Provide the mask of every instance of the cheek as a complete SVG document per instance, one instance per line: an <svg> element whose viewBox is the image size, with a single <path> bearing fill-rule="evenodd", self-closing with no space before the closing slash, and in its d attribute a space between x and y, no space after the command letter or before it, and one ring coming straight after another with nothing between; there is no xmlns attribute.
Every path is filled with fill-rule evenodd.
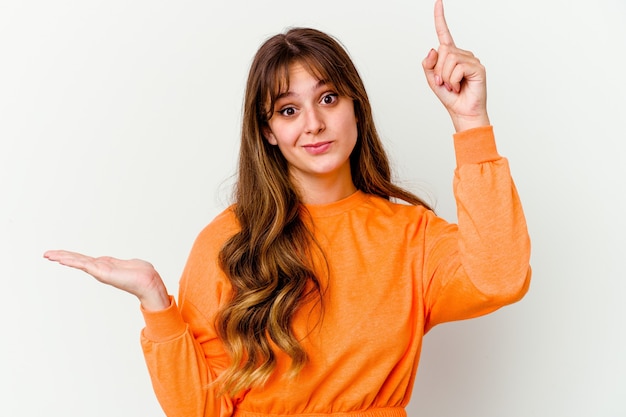
<svg viewBox="0 0 626 417"><path fill-rule="evenodd" d="M343 129L346 134L352 139L356 142L358 135L358 121L354 112L351 108L350 111L346 111L347 115L344 116L343 121Z"/></svg>
<svg viewBox="0 0 626 417"><path fill-rule="evenodd" d="M344 128L344 132L346 132L346 134L354 144L356 144L358 136L358 126L356 120L353 119L351 120L346 121Z"/></svg>
<svg viewBox="0 0 626 417"><path fill-rule="evenodd" d="M303 130L295 123L290 123L285 125L284 125L278 130L273 132L278 142L286 146L291 146L297 143Z"/></svg>

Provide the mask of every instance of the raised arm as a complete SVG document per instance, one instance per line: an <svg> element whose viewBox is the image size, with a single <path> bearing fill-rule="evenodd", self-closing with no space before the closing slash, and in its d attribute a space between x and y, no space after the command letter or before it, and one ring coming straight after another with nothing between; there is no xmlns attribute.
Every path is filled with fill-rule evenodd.
<svg viewBox="0 0 626 417"><path fill-rule="evenodd" d="M457 205L458 226L437 220L432 222L432 234L427 247L425 282L427 314L426 330L439 323L470 318L489 313L500 307L518 300L527 292L530 280L530 242L522 207L510 173L508 162L497 151L486 107L486 81L485 68L472 53L456 47L445 20L442 1L435 0L434 21L439 45L437 49L432 49L422 63L428 84L449 113L455 128L454 142L457 165L454 178L454 193Z"/></svg>
<svg viewBox="0 0 626 417"><path fill-rule="evenodd" d="M435 1L434 17L435 27L439 43L438 49L431 49L422 63L428 84L450 114L452 121L457 132L491 124L490 123L486 107L486 75L485 68L471 52L457 48L451 35L445 19L442 0Z"/></svg>

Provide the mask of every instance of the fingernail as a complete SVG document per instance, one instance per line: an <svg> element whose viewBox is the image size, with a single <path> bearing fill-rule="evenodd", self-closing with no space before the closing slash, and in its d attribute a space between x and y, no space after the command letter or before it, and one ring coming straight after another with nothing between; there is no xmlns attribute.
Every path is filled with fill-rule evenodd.
<svg viewBox="0 0 626 417"><path fill-rule="evenodd" d="M441 85L441 77L439 75L435 75L435 81L437 85Z"/></svg>

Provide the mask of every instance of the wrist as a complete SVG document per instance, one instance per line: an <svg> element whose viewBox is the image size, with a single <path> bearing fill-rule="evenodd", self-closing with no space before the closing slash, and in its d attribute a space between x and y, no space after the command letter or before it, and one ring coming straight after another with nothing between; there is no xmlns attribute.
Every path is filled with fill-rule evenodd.
<svg viewBox="0 0 626 417"><path fill-rule="evenodd" d="M452 120L455 130L457 133L468 130L481 127L490 126L491 124L488 116L485 112L485 114L478 116L467 117L465 116L460 116L452 117Z"/></svg>
<svg viewBox="0 0 626 417"><path fill-rule="evenodd" d="M163 310L167 308L171 305L171 300L166 288L161 281L159 284L142 296L138 297L140 302L143 309L147 311L156 311Z"/></svg>

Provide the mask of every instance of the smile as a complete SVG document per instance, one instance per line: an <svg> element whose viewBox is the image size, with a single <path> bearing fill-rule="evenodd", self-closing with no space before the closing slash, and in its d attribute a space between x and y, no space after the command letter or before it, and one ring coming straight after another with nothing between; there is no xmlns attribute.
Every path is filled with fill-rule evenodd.
<svg viewBox="0 0 626 417"><path fill-rule="evenodd" d="M321 154L327 151L330 147L332 143L332 142L327 141L329 142L320 142L303 146L304 149L310 154L314 155Z"/></svg>

